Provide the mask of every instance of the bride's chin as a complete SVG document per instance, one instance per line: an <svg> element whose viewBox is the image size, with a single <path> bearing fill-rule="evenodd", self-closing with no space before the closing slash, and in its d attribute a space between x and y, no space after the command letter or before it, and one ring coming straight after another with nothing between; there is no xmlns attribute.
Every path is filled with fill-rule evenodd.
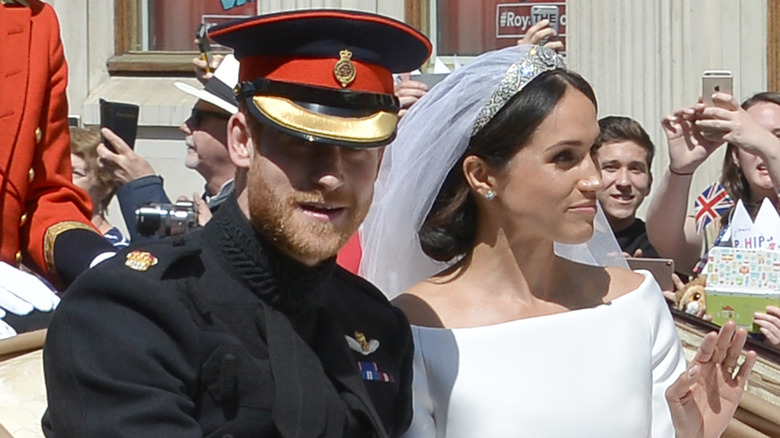
<svg viewBox="0 0 780 438"><path fill-rule="evenodd" d="M560 237L554 240L559 243L573 245L586 243L593 237L594 231L593 227L591 227L586 230L580 233L570 233L566 235L558 236Z"/></svg>

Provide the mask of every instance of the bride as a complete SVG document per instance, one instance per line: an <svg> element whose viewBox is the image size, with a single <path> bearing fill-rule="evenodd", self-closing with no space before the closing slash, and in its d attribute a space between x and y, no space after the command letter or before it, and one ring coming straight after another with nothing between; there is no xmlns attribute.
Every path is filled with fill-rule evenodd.
<svg viewBox="0 0 780 438"><path fill-rule="evenodd" d="M361 232L364 255L361 272L390 296L406 291L393 301L411 320L415 342L414 419L408 437L675 437L716 437L722 433L736 408L756 355L750 351L741 367L737 362L747 334L730 323L708 335L687 370L680 343L660 289L648 272L628 272L595 200L602 181L589 151L599 132L595 95L588 82L569 70L555 53L541 47L524 45L487 53L438 84L403 117L396 142L386 151L371 212Z"/></svg>

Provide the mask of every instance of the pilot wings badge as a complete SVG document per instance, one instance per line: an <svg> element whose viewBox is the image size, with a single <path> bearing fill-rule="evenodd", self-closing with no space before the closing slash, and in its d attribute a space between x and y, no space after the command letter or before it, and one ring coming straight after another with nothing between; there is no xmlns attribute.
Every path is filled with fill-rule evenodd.
<svg viewBox="0 0 780 438"><path fill-rule="evenodd" d="M366 356L374 352L379 348L380 343L377 339L369 340L367 339L364 333L356 331L354 332L355 338L345 334L345 338L348 344L351 349Z"/></svg>

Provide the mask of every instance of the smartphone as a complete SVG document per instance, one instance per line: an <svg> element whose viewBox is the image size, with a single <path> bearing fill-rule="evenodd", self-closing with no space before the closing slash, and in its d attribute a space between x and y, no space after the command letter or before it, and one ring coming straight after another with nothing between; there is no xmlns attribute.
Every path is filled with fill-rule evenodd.
<svg viewBox="0 0 780 438"><path fill-rule="evenodd" d="M663 291L674 291L674 283L672 279L672 275L674 272L674 263L673 259L657 258L631 257L627 257L627 261L630 269L635 270L642 269L650 272L660 286Z"/></svg>
<svg viewBox="0 0 780 438"><path fill-rule="evenodd" d="M108 128L124 140L131 149L134 148L137 132L137 126L139 111L139 106L134 104L108 101L99 98L100 112L100 126ZM104 138L102 138L104 145L111 150L116 153L115 148Z"/></svg>
<svg viewBox="0 0 780 438"><path fill-rule="evenodd" d="M717 92L721 92L732 95L733 93L733 76L731 71L725 70L708 70L703 72L702 77L702 101L707 106L713 106L712 95Z"/></svg>
<svg viewBox="0 0 780 438"><path fill-rule="evenodd" d="M560 19L559 14L559 7L555 5L537 5L539 4L531 6L531 25L533 25L544 19L549 19L549 27L553 29L557 36L559 32L559 23ZM543 45L550 40L547 38L539 41L539 45Z"/></svg>
<svg viewBox="0 0 780 438"><path fill-rule="evenodd" d="M447 77L449 73L425 73L423 74L411 75L410 79L424 83L427 85L429 90L435 85Z"/></svg>
<svg viewBox="0 0 780 438"><path fill-rule="evenodd" d="M210 27L203 23L196 29L196 33L195 38L197 42L202 59L206 62L206 72L212 72L211 68L212 58L212 53L210 41L208 37L208 28Z"/></svg>

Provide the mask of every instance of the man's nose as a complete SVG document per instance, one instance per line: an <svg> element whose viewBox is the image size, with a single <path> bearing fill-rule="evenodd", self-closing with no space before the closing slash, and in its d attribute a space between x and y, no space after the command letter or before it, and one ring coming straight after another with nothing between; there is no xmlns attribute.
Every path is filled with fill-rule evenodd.
<svg viewBox="0 0 780 438"><path fill-rule="evenodd" d="M317 146L320 150L314 156L313 171L312 176L314 184L315 183L326 191L332 191L337 189L343 185L345 176L344 159L344 153L343 148L336 146Z"/></svg>

